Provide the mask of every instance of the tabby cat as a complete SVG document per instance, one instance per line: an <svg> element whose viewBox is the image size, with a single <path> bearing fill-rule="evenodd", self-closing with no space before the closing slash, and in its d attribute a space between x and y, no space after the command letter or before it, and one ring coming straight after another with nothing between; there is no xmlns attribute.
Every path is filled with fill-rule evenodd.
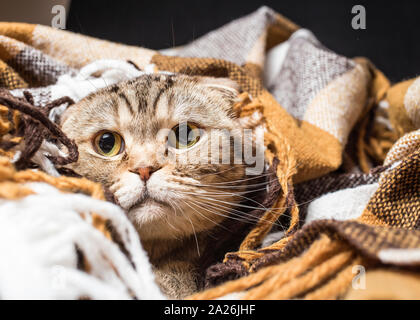
<svg viewBox="0 0 420 320"><path fill-rule="evenodd" d="M198 77L174 74L148 74L98 90L69 108L62 116L61 127L68 137L75 140L79 149L78 161L70 165L70 169L80 175L101 183L113 193L117 203L122 207L136 228L154 266L157 280L165 294L173 298L181 298L196 291L195 270L198 256L206 243L209 230L220 224L244 197L247 182L252 180L246 173L247 164L232 160L239 149L234 147L235 138L241 141L244 126L233 111L232 107L238 97L238 87L233 81L222 78Z"/></svg>

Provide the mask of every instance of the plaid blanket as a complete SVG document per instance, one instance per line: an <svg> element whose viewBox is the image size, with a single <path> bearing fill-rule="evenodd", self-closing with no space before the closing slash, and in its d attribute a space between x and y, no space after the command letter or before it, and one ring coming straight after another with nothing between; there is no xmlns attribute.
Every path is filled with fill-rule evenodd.
<svg viewBox="0 0 420 320"><path fill-rule="evenodd" d="M343 57L324 47L309 30L303 29L264 6L255 12L209 33L185 46L156 51L114 43L44 26L19 23L0 23L0 85L3 89L0 96L0 196L4 203L19 203L40 192L28 182L41 182L62 191L106 198L101 187L87 180L67 176L60 166L74 160L78 149L69 142L54 122L71 101L77 101L98 88L151 72L169 72L232 78L241 88L241 102L235 107L243 118L259 112L266 130L265 137L266 157L278 178L262 201L272 209L254 212L260 220L251 228L233 224L235 235L221 235L220 245L211 249L203 261L205 289L190 298L197 299L217 298L234 292L243 299L266 299L297 298L317 299L345 297L350 288L356 289L354 280L379 268L390 270L379 275L419 272L420 261L420 78L391 85L385 76L367 59ZM73 209L123 253L118 259L131 259L124 239L112 232L100 212L94 214L95 220L85 219L85 208ZM79 247L74 250L79 272L101 278L93 248ZM69 148L68 154L60 153L54 143L58 140ZM11 147L21 144L25 146L20 154L11 151ZM44 172L29 169L35 164ZM133 288L124 288L132 296ZM84 293L97 298L92 292Z"/></svg>

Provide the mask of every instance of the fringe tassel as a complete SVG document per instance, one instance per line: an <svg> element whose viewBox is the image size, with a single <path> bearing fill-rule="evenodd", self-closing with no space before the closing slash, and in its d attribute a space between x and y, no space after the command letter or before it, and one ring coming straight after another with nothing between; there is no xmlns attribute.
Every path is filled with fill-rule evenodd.
<svg viewBox="0 0 420 320"><path fill-rule="evenodd" d="M294 298L311 299L318 299L337 298L346 291L354 276L352 270L353 266L363 262L344 242L330 238L327 234L323 234L301 255L281 264L266 267L250 275L193 295L188 298L193 300L210 299L216 299L232 293L243 293L242 299L290 299Z"/></svg>

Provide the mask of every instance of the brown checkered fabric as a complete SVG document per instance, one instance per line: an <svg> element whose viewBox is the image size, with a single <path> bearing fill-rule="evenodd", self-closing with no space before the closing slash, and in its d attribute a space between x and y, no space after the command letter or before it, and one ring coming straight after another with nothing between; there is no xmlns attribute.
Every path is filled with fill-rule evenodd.
<svg viewBox="0 0 420 320"><path fill-rule="evenodd" d="M59 93L54 86L61 76L74 76L85 66L100 59L114 59L132 62L138 69L216 77L229 77L240 85L242 97L247 95L238 111L241 117L248 117L260 112L264 128L267 160L272 166L275 162L278 185L260 202L285 209L278 220L273 214L272 226L282 222L288 230L279 241L268 247L261 247L261 241L271 228L258 224L244 227L231 222L229 230L241 230L234 236L221 234L215 255L206 257L205 265L211 265L207 272L208 285L222 284L227 280L243 277L269 266L278 265L305 254L322 234L346 244L342 251L350 250L356 255L382 265L416 268L420 266L419 255L406 254L406 249L420 250L420 111L420 77L391 86L387 78L366 59L351 59L339 55L325 48L314 36L268 8L264 7L256 12L210 33L185 46L158 51L122 45L44 26L15 23L0 23L0 87L10 90L27 88L32 95L31 102L37 106L46 106ZM346 190L378 182L378 188L357 220L318 220L302 227L308 203L314 199L339 190ZM6 147L21 140L14 139L10 123L16 121L6 107L2 106L0 153L11 161L13 154ZM278 71L264 69L272 50L281 48L287 52L281 57L275 57ZM343 165L343 152L353 150L351 167ZM378 162L385 165L375 170L371 164ZM22 96L22 90L14 90L13 94ZM220 252L226 255L224 261L220 261ZM264 217L261 209L255 217Z"/></svg>

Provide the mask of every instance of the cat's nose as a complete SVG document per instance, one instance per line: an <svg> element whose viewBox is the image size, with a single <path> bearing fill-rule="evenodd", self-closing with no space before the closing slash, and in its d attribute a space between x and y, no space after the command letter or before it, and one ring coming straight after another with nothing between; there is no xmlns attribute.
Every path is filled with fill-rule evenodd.
<svg viewBox="0 0 420 320"><path fill-rule="evenodd" d="M157 170L157 168L153 167L139 167L137 170L138 173L141 179L145 182L150 179L151 174Z"/></svg>

